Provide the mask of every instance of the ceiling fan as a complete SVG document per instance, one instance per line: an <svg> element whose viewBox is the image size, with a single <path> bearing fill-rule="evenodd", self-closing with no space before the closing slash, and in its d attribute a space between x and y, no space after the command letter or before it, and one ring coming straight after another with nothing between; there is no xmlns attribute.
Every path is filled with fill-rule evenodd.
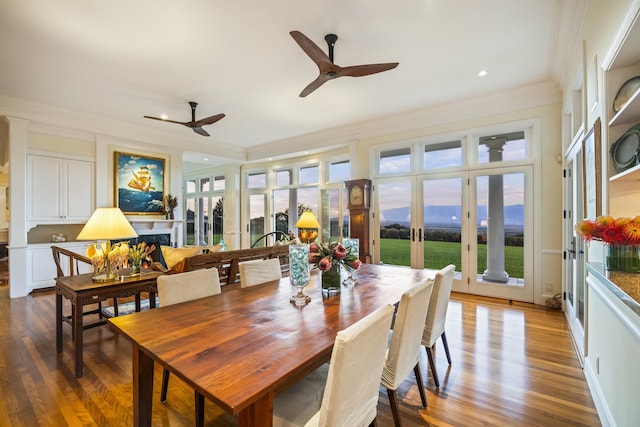
<svg viewBox="0 0 640 427"><path fill-rule="evenodd" d="M148 116L144 116L145 118L163 121L171 123L181 124L190 128L196 133L203 136L211 136L201 127L203 126L212 124L220 120L226 116L222 113L215 115L196 121L195 116L195 111L197 106L197 102L189 102L190 107L191 105L192 119L190 122L183 122L175 121L167 119Z"/></svg>
<svg viewBox="0 0 640 427"><path fill-rule="evenodd" d="M359 65L355 66L341 67L333 63L334 58L333 54L335 43L338 38L336 34L326 34L325 39L328 45L329 55L325 54L320 48L307 37L299 31L291 31L290 34L303 50L317 65L320 73L318 77L303 89L299 96L304 97L308 95L329 80L344 76L359 77L386 71L397 67L398 62L390 63Z"/></svg>

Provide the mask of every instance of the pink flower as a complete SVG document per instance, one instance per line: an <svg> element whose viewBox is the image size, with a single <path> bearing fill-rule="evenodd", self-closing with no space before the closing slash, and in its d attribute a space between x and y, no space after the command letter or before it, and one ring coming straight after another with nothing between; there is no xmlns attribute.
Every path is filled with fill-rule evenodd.
<svg viewBox="0 0 640 427"><path fill-rule="evenodd" d="M320 271L328 271L332 266L332 262L330 258L328 257L324 257L326 258L321 259L318 264L318 267Z"/></svg>
<svg viewBox="0 0 640 427"><path fill-rule="evenodd" d="M338 260L342 260L348 253L348 251L345 246L341 245L343 244L339 244L333 248L333 256Z"/></svg>

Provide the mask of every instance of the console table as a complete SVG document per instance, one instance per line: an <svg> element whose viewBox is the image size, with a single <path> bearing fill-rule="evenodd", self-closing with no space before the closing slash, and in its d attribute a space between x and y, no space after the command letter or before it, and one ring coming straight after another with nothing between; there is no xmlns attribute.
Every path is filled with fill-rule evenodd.
<svg viewBox="0 0 640 427"><path fill-rule="evenodd" d="M79 377L83 376L83 330L107 323L105 318L84 325L83 306L86 304L115 297L122 297L135 296L136 311L140 311L140 292L149 292L150 300L150 308L155 308L155 294L157 290L156 278L164 273L162 272L143 270L141 274L133 276L126 276L118 280L110 282L92 282L93 273L56 278L56 344L58 353L62 352L63 347L62 336L62 328L63 322L71 323L74 343L75 375ZM63 297L69 300L72 306L72 313L70 318L64 315L62 307Z"/></svg>

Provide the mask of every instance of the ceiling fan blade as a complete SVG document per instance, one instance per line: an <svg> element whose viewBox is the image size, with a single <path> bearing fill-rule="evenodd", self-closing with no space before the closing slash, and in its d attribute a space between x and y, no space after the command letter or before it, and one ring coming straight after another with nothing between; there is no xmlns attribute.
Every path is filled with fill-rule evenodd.
<svg viewBox="0 0 640 427"><path fill-rule="evenodd" d="M397 67L399 63L391 63L373 64L353 66L341 67L338 73L338 77L346 76L359 77L382 72L393 69Z"/></svg>
<svg viewBox="0 0 640 427"><path fill-rule="evenodd" d="M328 55L307 37L299 31L291 31L290 34L303 50L316 64L320 69L323 73L323 67L327 67L329 65L333 65Z"/></svg>
<svg viewBox="0 0 640 427"><path fill-rule="evenodd" d="M178 124L185 125L187 125L187 122L183 122L175 121L167 119L160 118L156 117L148 116L144 116L144 118L146 118L160 121Z"/></svg>
<svg viewBox="0 0 640 427"><path fill-rule="evenodd" d="M225 117L225 114L222 113L201 119L197 121L193 122L193 125L199 127L212 124L220 120Z"/></svg>
<svg viewBox="0 0 640 427"><path fill-rule="evenodd" d="M190 127L192 128L194 132L198 134L206 137L211 136L205 130L200 127Z"/></svg>
<svg viewBox="0 0 640 427"><path fill-rule="evenodd" d="M327 74L320 74L316 79L306 86L300 94L299 96L301 97L305 97L317 89L327 81L331 79Z"/></svg>

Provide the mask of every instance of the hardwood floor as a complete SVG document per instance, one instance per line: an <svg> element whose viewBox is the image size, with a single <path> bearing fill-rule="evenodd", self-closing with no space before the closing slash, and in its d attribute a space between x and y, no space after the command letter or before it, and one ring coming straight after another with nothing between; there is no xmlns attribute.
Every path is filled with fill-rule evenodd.
<svg viewBox="0 0 640 427"><path fill-rule="evenodd" d="M429 426L596 426L600 424L562 313L527 304L510 305L504 301L453 294L447 317L447 333L453 364L448 367L440 340L436 345L435 357L441 384L440 389L435 389L428 367L426 352L422 351L420 361L427 392L428 409L422 408L413 375L404 382L397 394L404 427ZM0 294L0 426L132 426L131 347L125 338L116 334L107 325L85 331L85 375L78 379L74 377L69 329L65 324L65 351L61 354L56 354L54 317L55 299L53 291L34 294L25 298L8 300L8 288L2 287ZM154 392L153 426L189 426L194 424L193 391L175 376L171 377L167 403L159 403L161 369L156 365ZM210 402L206 402L206 426L233 426L235 420ZM380 427L393 426L386 392L381 388L377 422Z"/></svg>

